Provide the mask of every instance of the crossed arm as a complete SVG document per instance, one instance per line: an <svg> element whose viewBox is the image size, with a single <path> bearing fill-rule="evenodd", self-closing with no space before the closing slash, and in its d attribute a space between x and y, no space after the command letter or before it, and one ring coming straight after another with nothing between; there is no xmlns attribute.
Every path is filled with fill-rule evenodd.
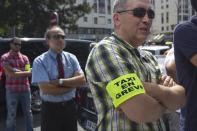
<svg viewBox="0 0 197 131"><path fill-rule="evenodd" d="M183 87L174 83L169 77L164 79L162 85L155 84L151 83L143 82L144 87L147 93L138 95L128 100L122 104L121 104L119 108L124 112L129 119L138 123L152 122L155 121L161 117L166 110L166 109L171 110L175 110L179 108L184 105L185 101L185 91Z"/></svg>
<svg viewBox="0 0 197 131"><path fill-rule="evenodd" d="M10 65L6 64L5 66L4 64L4 68L6 75L8 75L10 77L17 77L15 78L22 77L27 77L31 76L31 71L25 71L17 70L15 71Z"/></svg>
<svg viewBox="0 0 197 131"><path fill-rule="evenodd" d="M86 82L85 77L84 75L79 73L75 73L73 77L69 78L60 79L63 81L63 85L61 87L59 84L59 79L55 80L52 80L48 82L42 82L38 84L40 89L42 90L43 94L56 95L60 95L64 94L69 91L77 87L82 87L80 86L85 85Z"/></svg>

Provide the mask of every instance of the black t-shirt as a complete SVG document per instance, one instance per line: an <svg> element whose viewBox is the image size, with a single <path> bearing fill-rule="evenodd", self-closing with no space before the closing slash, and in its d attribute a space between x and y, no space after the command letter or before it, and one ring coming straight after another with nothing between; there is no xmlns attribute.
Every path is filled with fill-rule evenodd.
<svg viewBox="0 0 197 131"><path fill-rule="evenodd" d="M187 101L186 105L181 111L181 131L193 131L197 130L197 67L194 66L190 61L191 58L196 54L197 54L197 16L195 16L189 21L181 24L177 26L174 32L174 40L175 58L177 70L177 79L179 84L183 86L186 90Z"/></svg>

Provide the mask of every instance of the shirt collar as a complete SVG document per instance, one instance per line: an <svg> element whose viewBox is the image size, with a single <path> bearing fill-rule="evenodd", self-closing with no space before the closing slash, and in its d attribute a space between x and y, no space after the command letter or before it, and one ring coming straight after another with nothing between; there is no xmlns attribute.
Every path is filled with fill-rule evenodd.
<svg viewBox="0 0 197 131"><path fill-rule="evenodd" d="M118 44L120 44L127 48L127 49L132 50L133 50L138 57L141 57L141 54L143 58L143 53L139 48L135 48L132 46L133 45L125 41L119 37L118 36L116 33L112 33L112 35L118 42Z"/></svg>
<svg viewBox="0 0 197 131"><path fill-rule="evenodd" d="M9 54L12 56L20 56L20 52L16 52L18 53L12 51L11 49L9 52Z"/></svg>
<svg viewBox="0 0 197 131"><path fill-rule="evenodd" d="M56 59L57 55L57 53L56 53L50 49L49 50L48 52L49 54L52 58ZM63 50L61 53L62 56L63 52Z"/></svg>
<svg viewBox="0 0 197 131"><path fill-rule="evenodd" d="M132 45L121 38L114 32L113 31L112 35L118 42L118 44L120 44L126 47L127 48L131 49L135 49Z"/></svg>

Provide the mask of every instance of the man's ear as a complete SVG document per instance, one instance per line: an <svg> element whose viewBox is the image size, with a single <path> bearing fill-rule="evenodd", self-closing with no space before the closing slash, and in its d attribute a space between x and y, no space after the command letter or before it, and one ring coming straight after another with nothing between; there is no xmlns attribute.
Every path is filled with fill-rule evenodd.
<svg viewBox="0 0 197 131"><path fill-rule="evenodd" d="M48 49L49 47L49 39L47 37L44 42L44 44Z"/></svg>
<svg viewBox="0 0 197 131"><path fill-rule="evenodd" d="M9 45L11 49L13 45L13 44L14 43L10 43Z"/></svg>
<svg viewBox="0 0 197 131"><path fill-rule="evenodd" d="M120 25L120 17L119 19L120 15L118 13L114 13L113 15L113 19L114 25L115 27L119 27Z"/></svg>

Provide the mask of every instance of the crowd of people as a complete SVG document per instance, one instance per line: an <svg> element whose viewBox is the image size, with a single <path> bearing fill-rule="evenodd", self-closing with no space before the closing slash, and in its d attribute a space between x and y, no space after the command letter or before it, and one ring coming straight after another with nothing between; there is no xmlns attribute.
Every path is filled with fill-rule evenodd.
<svg viewBox="0 0 197 131"><path fill-rule="evenodd" d="M6 75L6 100L7 110L6 131L15 131L15 127L16 111L18 103L21 103L25 119L27 131L33 131L33 119L30 105L31 105L30 85L27 77L32 77L32 83L39 86L42 101L41 122L41 131L77 131L77 121L75 97L75 93L76 87L82 87L87 82L91 91L96 108L98 118L96 130L101 131L195 131L197 128L197 103L195 102L197 95L197 16L193 16L190 20L181 24L177 25L174 31L174 46L167 55L165 63L167 75L162 74L157 61L151 53L137 48L144 43L150 31L155 14L150 0L115 0L114 3L112 19L114 24L114 32L108 37L93 45L86 64L85 73L82 70L76 56L63 50L65 47L65 32L58 26L53 26L48 29L44 36L49 47L48 51L35 58L32 69L30 67L29 58L20 52L21 46L21 39L15 36L10 43L10 51L1 56L1 63ZM197 11L197 0L190 0L195 11Z"/></svg>

